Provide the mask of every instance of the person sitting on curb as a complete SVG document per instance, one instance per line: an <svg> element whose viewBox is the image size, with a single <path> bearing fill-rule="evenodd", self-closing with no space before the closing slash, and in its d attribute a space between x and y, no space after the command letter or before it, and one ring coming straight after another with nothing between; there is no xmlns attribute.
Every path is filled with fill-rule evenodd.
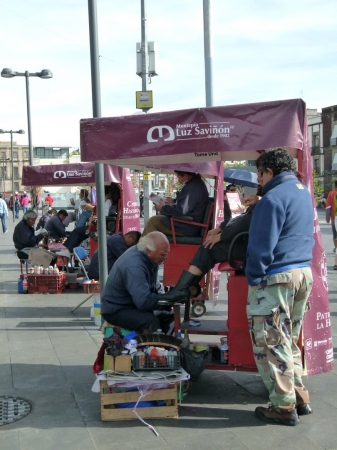
<svg viewBox="0 0 337 450"><path fill-rule="evenodd" d="M125 234L120 233L107 237L107 250L108 272L109 274L117 259L129 248L137 244L140 238L141 233L137 231L130 231ZM98 248L92 256L88 272L89 278L99 280L99 269Z"/></svg>
<svg viewBox="0 0 337 450"><path fill-rule="evenodd" d="M47 231L45 231L36 236L33 226L35 224L37 217L37 213L32 210L28 210L24 215L22 220L15 227L13 235L13 239L14 245L17 251L18 258L23 259L28 259L29 253L31 248L38 246L43 237L47 235Z"/></svg>

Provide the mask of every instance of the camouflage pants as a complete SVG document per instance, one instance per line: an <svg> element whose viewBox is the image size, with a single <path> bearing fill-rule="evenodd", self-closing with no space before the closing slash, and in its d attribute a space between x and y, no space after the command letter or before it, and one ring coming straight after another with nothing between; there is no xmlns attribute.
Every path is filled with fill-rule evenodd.
<svg viewBox="0 0 337 450"><path fill-rule="evenodd" d="M268 390L270 400L275 408L293 409L296 404L309 403L309 394L302 382L302 364L301 353L297 343L307 305L307 301L312 287L312 273L309 267L288 270L267 276L255 287L249 287L247 312L256 365L264 383Z"/></svg>

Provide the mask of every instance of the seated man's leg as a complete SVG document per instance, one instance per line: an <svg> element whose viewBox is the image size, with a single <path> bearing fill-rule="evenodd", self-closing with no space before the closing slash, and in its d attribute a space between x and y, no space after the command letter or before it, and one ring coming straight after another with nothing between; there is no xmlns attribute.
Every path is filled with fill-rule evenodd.
<svg viewBox="0 0 337 450"><path fill-rule="evenodd" d="M133 309L125 309L121 310L116 313L112 314L102 314L102 316L106 321L112 325L116 325L131 331L135 331L138 333L142 333L146 331L151 333L162 327L161 326L160 319L151 312L139 310L135 308Z"/></svg>
<svg viewBox="0 0 337 450"><path fill-rule="evenodd" d="M171 227L167 227L161 220L166 216L160 215L156 215L154 216L153 216L147 221L142 234L141 237L145 236L151 232L155 231L159 231L166 235L172 235ZM176 232L177 237L178 236L184 236L181 232Z"/></svg>
<svg viewBox="0 0 337 450"><path fill-rule="evenodd" d="M87 229L87 228L86 224L85 226L79 227L74 228L74 229L70 234L66 241L64 242L64 246L68 249L70 253L73 253L73 249L78 246L88 237L86 233Z"/></svg>
<svg viewBox="0 0 337 450"><path fill-rule="evenodd" d="M142 234L142 237L145 236L151 232L155 231L159 231L165 234L166 235L172 235L171 231L166 225L161 222L161 219L165 217L166 216L160 215L158 216L154 216L150 217L148 221L147 221Z"/></svg>

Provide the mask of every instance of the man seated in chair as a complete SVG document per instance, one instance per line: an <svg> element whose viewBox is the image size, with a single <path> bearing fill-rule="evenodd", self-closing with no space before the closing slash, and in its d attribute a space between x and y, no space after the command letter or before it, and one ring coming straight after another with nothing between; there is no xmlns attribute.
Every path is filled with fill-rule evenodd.
<svg viewBox="0 0 337 450"><path fill-rule="evenodd" d="M137 244L141 236L140 232L136 231L130 231L123 235L122 233L118 233L107 238L107 250L108 270L109 274L113 266L116 261L128 248L133 246ZM98 248L92 256L88 272L89 278L99 280L99 271Z"/></svg>
<svg viewBox="0 0 337 450"><path fill-rule="evenodd" d="M176 171L175 172L179 181L183 186L177 197L176 201L171 198L167 197L166 200L156 205L156 209L160 211L160 215L152 216L146 223L142 236L146 236L150 232L155 231L159 231L167 235L172 235L170 223L170 217L175 216L191 216L194 222L202 223L209 200L209 195L205 184L200 175L192 172ZM200 227L186 223L177 223L175 225L176 235L181 236L198 236L200 233Z"/></svg>
<svg viewBox="0 0 337 450"><path fill-rule="evenodd" d="M18 258L23 259L28 259L29 253L31 248L38 246L43 237L47 235L47 231L45 231L40 234L36 236L35 234L34 225L36 221L37 217L37 213L32 210L28 210L23 216L22 220L17 224L14 230L13 236L13 240L17 253Z"/></svg>
<svg viewBox="0 0 337 450"><path fill-rule="evenodd" d="M50 237L56 240L61 240L61 239L66 237L67 236L63 222L68 215L67 211L63 209L59 210L52 218L50 218L46 225L46 229L49 233Z"/></svg>
<svg viewBox="0 0 337 450"><path fill-rule="evenodd" d="M223 221L220 226L208 232L205 242L199 248L190 263L189 269L183 271L175 287L171 289L161 297L169 303L173 303L185 295L186 302L192 293L193 296L200 289L199 282L206 273L210 270L218 263L228 261L229 248L232 241L238 234L249 230L252 216L255 206L261 197L258 195L250 195L245 203L250 205L246 212L228 221ZM239 240L233 248L232 258L238 260L244 260L246 256L247 246L247 241ZM257 194L261 194L260 189Z"/></svg>
<svg viewBox="0 0 337 450"><path fill-rule="evenodd" d="M110 324L140 333L147 332L153 332L160 328L164 333L168 333L173 329L172 325L174 318L170 311L158 311L158 301L163 294L157 293L161 286L158 282L158 267L168 256L170 245L165 235L160 232L152 232L139 240L138 244L130 248L120 256L113 266L109 274L101 299L101 309L102 317Z"/></svg>

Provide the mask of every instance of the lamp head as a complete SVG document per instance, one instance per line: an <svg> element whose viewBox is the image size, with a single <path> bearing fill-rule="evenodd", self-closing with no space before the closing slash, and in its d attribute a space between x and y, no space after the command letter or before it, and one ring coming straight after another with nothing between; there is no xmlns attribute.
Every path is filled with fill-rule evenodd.
<svg viewBox="0 0 337 450"><path fill-rule="evenodd" d="M5 132L5 130L1 129L0 130L0 134L4 134Z"/></svg>
<svg viewBox="0 0 337 450"><path fill-rule="evenodd" d="M39 77L44 79L48 79L53 77L53 75L51 71L47 69L44 69L39 73L38 74Z"/></svg>
<svg viewBox="0 0 337 450"><path fill-rule="evenodd" d="M4 68L1 73L1 76L5 78L11 78L16 76L16 71L15 73L12 69L8 68Z"/></svg>
<svg viewBox="0 0 337 450"><path fill-rule="evenodd" d="M21 134L25 134L25 131L21 129L16 133Z"/></svg>

